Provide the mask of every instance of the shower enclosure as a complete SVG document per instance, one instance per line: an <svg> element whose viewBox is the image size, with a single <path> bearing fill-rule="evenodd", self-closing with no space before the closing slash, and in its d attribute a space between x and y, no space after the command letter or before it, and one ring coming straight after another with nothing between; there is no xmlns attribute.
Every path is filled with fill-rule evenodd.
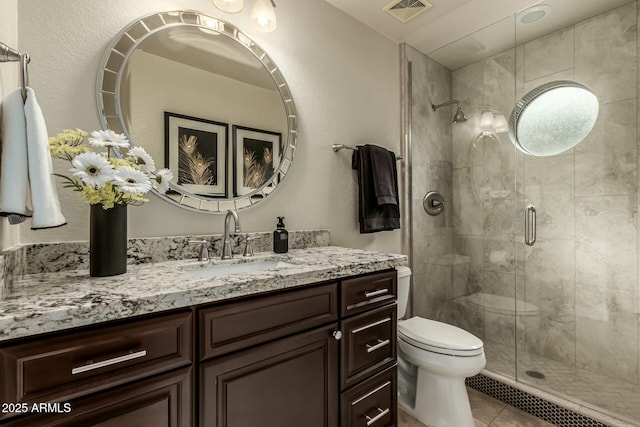
<svg viewBox="0 0 640 427"><path fill-rule="evenodd" d="M410 249L413 274L413 314L450 323L470 331L484 341L489 373L555 395L566 405L640 424L640 359L638 271L638 55L638 2L610 1L610 8L540 35L510 17L426 56L407 45L401 46L405 75L406 115L404 119L412 161L409 174L411 231ZM505 127L514 104L527 91L554 80L573 80L588 86L597 95L601 112L593 130L583 143L558 155L547 157L529 156L514 148ZM537 212L536 242L532 247L525 244L525 209L532 204ZM428 216L423 207L423 196L437 190L444 198L443 214ZM459 101L468 121L453 123L454 107L430 108L454 99ZM486 43L499 35L504 44L489 51ZM581 0L570 0L579 9Z"/></svg>

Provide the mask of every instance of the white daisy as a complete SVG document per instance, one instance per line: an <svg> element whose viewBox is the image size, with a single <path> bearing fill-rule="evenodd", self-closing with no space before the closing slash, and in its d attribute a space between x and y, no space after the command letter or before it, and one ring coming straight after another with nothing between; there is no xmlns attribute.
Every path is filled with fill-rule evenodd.
<svg viewBox="0 0 640 427"><path fill-rule="evenodd" d="M114 168L103 155L93 152L88 152L86 153L82 153L77 156L71 161L73 168L69 169L73 174L75 176L79 177L85 185L100 188L104 187L106 183L114 178Z"/></svg>
<svg viewBox="0 0 640 427"><path fill-rule="evenodd" d="M128 156L133 158L133 162L140 166L143 171L150 173L155 170L155 165L154 161L150 155L141 147L136 147L131 148L128 152Z"/></svg>
<svg viewBox="0 0 640 427"><path fill-rule="evenodd" d="M124 134L118 134L111 130L100 130L91 132L91 136L88 140L89 144L96 147L119 147L126 148L130 147L130 143Z"/></svg>
<svg viewBox="0 0 640 427"><path fill-rule="evenodd" d="M157 183L157 189L161 194L165 194L169 187L170 182L173 178L173 173L170 169L164 168L157 171L156 174L155 179Z"/></svg>
<svg viewBox="0 0 640 427"><path fill-rule="evenodd" d="M113 184L119 187L120 191L130 194L143 194L147 192L151 189L151 183L149 178L141 171L125 166L123 166L115 171Z"/></svg>

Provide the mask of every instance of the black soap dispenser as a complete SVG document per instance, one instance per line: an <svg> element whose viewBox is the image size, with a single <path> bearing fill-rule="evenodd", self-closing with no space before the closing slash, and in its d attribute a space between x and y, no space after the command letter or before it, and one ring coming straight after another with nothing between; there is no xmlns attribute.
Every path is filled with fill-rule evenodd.
<svg viewBox="0 0 640 427"><path fill-rule="evenodd" d="M276 229L273 233L273 249L275 253L288 253L288 232L285 228L284 221L283 223L284 217L278 217L278 221Z"/></svg>

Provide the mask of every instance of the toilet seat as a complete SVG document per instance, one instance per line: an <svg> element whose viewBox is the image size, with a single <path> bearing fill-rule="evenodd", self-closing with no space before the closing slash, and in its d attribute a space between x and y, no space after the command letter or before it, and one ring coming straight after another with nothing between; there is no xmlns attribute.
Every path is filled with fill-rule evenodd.
<svg viewBox="0 0 640 427"><path fill-rule="evenodd" d="M410 319L398 322L398 337L409 344L427 351L456 356L475 356L483 353L483 342L472 334L458 327L440 322L415 316Z"/></svg>

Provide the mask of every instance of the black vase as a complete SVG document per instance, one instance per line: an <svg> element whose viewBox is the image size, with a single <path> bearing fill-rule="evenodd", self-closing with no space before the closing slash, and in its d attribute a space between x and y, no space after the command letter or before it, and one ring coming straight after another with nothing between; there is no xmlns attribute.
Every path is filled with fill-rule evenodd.
<svg viewBox="0 0 640 427"><path fill-rule="evenodd" d="M104 210L101 204L90 205L90 276L97 277L111 276L126 273L127 265L127 205L116 205L112 208Z"/></svg>

